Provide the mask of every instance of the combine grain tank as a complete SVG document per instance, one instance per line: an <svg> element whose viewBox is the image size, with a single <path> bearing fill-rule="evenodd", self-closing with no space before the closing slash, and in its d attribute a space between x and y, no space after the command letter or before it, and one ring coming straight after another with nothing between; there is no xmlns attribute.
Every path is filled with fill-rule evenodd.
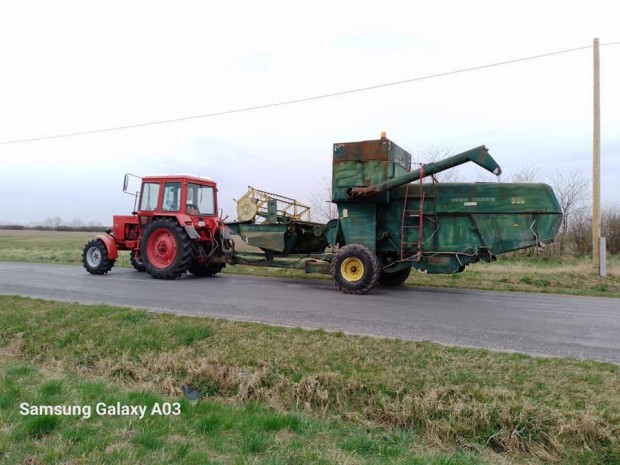
<svg viewBox="0 0 620 465"><path fill-rule="evenodd" d="M338 287L346 293L365 293L378 282L388 285L398 285L408 277L412 268L429 273L461 273L467 265L481 260L492 261L498 254L551 242L558 230L563 215L551 187L545 184L519 183L450 183L422 182L423 178L468 162L474 162L499 177L501 169L484 146L411 170L411 155L383 136L380 140L333 144L333 162L332 199L338 206L339 217L327 231L329 243L340 246L331 261L331 272Z"/></svg>

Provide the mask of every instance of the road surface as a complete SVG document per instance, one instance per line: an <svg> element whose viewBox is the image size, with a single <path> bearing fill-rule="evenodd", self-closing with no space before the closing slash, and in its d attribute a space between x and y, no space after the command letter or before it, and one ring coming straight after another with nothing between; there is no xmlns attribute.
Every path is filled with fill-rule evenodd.
<svg viewBox="0 0 620 465"><path fill-rule="evenodd" d="M341 294L330 280L310 280L280 279L225 274L210 278L198 278L188 275L174 281L155 280L145 273L139 273L131 269L115 268L106 276L91 276L80 266L0 262L0 294L27 296L91 304L105 304L136 307L195 316L206 316L307 328L322 328L333 331L437 342L445 344L524 353L541 356L565 356L620 364L620 299L580 297L525 293L403 287L392 288L376 287L370 294L359 296Z"/></svg>

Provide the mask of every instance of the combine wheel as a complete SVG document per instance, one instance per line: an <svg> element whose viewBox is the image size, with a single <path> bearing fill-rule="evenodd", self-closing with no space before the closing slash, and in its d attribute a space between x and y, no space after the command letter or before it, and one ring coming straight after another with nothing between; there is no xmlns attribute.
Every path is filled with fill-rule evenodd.
<svg viewBox="0 0 620 465"><path fill-rule="evenodd" d="M212 277L223 269L224 265L219 264L215 265L206 265L197 263L193 263L188 270L191 274L198 276L205 277Z"/></svg>
<svg viewBox="0 0 620 465"><path fill-rule="evenodd" d="M342 292L350 294L364 294L371 290L378 282L380 270L378 261L376 255L363 245L355 244L349 244L341 248L336 254L330 265L330 270L336 285Z"/></svg>
<svg viewBox="0 0 620 465"><path fill-rule="evenodd" d="M95 239L90 241L85 245L82 256L83 267L90 273L96 275L102 275L108 273L114 265L115 261L108 258L108 254L107 247L101 239Z"/></svg>
<svg viewBox="0 0 620 465"><path fill-rule="evenodd" d="M166 219L159 219L152 222L148 227L140 243L140 256L147 272L156 279L174 279L184 274L188 269L194 257L194 245L185 231L175 221Z"/></svg>
<svg viewBox="0 0 620 465"><path fill-rule="evenodd" d="M403 283L409 276L411 272L411 267L409 267L393 272L381 271L379 278L379 283L386 286L397 286Z"/></svg>
<svg viewBox="0 0 620 465"><path fill-rule="evenodd" d="M137 271L142 272L146 271L146 268L140 257L139 251L137 250L132 250L130 256L131 265L132 265Z"/></svg>

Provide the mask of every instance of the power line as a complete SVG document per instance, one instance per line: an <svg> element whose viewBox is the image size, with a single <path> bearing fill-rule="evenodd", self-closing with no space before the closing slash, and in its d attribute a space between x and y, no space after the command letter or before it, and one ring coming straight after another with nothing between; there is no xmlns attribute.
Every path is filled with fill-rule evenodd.
<svg viewBox="0 0 620 465"><path fill-rule="evenodd" d="M0 141L0 145L14 144L71 137L92 134L116 131L141 127L172 123L205 118L215 117L276 107L283 106L363 92L410 83L442 77L511 64L579 51L592 48L592 45L585 46L552 52L494 63L422 76L404 80L386 83L331 93L273 103L203 114L149 122L84 131L32 138ZM611 43L599 44L602 46L620 45L620 41Z"/></svg>

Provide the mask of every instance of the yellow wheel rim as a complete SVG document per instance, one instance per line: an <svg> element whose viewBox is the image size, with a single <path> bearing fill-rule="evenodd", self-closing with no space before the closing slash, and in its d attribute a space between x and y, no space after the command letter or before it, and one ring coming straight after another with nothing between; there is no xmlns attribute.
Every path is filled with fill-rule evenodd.
<svg viewBox="0 0 620 465"><path fill-rule="evenodd" d="M347 257L342 263L340 268L341 274L344 279L349 282L357 282L363 277L364 273L364 266L361 260L357 258L353 257Z"/></svg>

